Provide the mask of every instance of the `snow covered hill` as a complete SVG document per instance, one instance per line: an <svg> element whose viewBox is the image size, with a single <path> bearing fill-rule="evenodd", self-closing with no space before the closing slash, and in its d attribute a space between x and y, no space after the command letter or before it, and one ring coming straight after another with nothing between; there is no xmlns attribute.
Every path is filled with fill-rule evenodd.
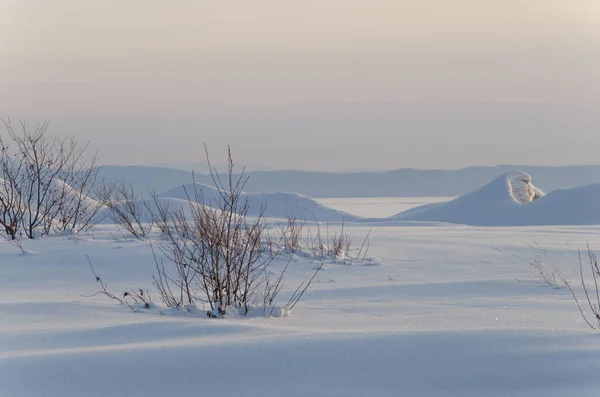
<svg viewBox="0 0 600 397"><path fill-rule="evenodd" d="M286 218L289 216L293 216L299 219L317 220L326 222L331 221L335 222L340 221L359 221L359 217L328 207L309 197L294 193L282 192L276 192L274 193L242 193L242 200L247 200L250 208L248 215L253 216L257 216L261 212L261 207L265 206L265 211L264 216L274 218ZM198 183L194 184L192 183L173 188L159 195L162 198L169 198L183 200L194 199L196 191L202 194L203 202L219 209L219 193L214 187Z"/></svg>
<svg viewBox="0 0 600 397"><path fill-rule="evenodd" d="M600 224L600 183L569 189L557 190L546 195L531 183L531 176L522 172L506 173L483 187L448 202L426 205L414 208L391 217L387 220L447 222L478 226L528 226L551 225L591 225Z"/></svg>
<svg viewBox="0 0 600 397"><path fill-rule="evenodd" d="M522 225L596 225L600 224L600 184L593 184L570 189L555 190L551 192L543 198L526 207L522 219Z"/></svg>

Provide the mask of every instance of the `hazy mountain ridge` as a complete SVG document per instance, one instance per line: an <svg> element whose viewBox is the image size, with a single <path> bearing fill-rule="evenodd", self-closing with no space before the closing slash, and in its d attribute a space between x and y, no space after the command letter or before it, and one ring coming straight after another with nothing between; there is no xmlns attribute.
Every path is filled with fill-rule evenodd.
<svg viewBox="0 0 600 397"><path fill-rule="evenodd" d="M432 170L402 169L384 172L352 172L344 173L283 170L279 171L257 171L246 173L250 178L244 189L247 193L263 193L287 191L317 198L328 197L414 197L437 196L459 196L470 192L474 186L480 186L508 172L521 171L534 175L538 187L547 192L558 189L566 189L600 182L600 165L584 166L533 166L502 165L494 167L475 166L457 170ZM102 169L100 177L109 181L122 180L133 185L140 193L152 190L159 192L192 182L192 173L163 167L145 166L107 166ZM197 183L213 185L210 175L194 174Z"/></svg>

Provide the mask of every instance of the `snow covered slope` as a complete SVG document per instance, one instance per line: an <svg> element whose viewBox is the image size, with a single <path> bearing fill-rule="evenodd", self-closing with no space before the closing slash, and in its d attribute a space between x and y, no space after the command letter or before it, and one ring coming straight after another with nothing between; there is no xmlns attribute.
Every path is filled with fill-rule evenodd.
<svg viewBox="0 0 600 397"><path fill-rule="evenodd" d="M274 218L286 218L289 216L294 216L299 219L305 218L310 220L327 221L356 221L360 219L359 217L328 207L309 197L294 193L282 192L274 193L242 193L242 200L248 200L250 210L248 215L253 216L257 216L261 210L261 206L266 206L264 216ZM218 203L220 198L219 193L215 188L204 184L195 183L197 184L188 184L173 188L159 195L159 197L166 198L171 198L183 200L194 199L195 195L195 191L201 192L205 204L211 204L211 206L218 208Z"/></svg>
<svg viewBox="0 0 600 397"><path fill-rule="evenodd" d="M542 199L538 200L524 208L520 223L514 223L517 225L596 225L600 224L600 184L593 184L570 189L556 190L551 192Z"/></svg>
<svg viewBox="0 0 600 397"><path fill-rule="evenodd" d="M390 218L392 220L430 221L455 223L484 226L523 224L520 217L523 212L522 207L531 205L533 201L545 196L542 192L531 184L531 178L528 174L520 172L503 174L486 185L472 192L448 202L433 204L417 207L401 213Z"/></svg>
<svg viewBox="0 0 600 397"><path fill-rule="evenodd" d="M595 184L569 189L557 190L546 195L531 183L531 178L528 174L520 172L505 174L486 185L470 193L447 202L421 206L405 211L390 218L387 220L446 222L479 226L530 226L553 225L593 225L600 224L600 184Z"/></svg>

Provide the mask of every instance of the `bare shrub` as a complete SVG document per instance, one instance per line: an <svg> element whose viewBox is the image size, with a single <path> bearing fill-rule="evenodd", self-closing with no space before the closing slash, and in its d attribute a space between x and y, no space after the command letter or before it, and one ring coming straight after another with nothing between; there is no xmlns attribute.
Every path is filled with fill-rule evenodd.
<svg viewBox="0 0 600 397"><path fill-rule="evenodd" d="M331 246L330 251L334 259L341 258L345 258L349 250L352 243L352 237L350 233L344 232L344 223L342 223L341 232L334 232L331 238Z"/></svg>
<svg viewBox="0 0 600 397"><path fill-rule="evenodd" d="M24 161L24 166L21 170L24 184L20 190L26 215L21 220L24 232L29 238L35 238L36 229L41 229L41 234L48 234L51 229L52 221L56 219L62 196L61 187L57 185L63 172L67 168L68 164L78 156L76 143L73 138L59 139L55 135L52 139L47 137L48 122L40 123L33 129L21 122L21 133L16 133L9 121L5 125L9 135L15 145L16 152Z"/></svg>
<svg viewBox="0 0 600 397"><path fill-rule="evenodd" d="M529 262L530 265L533 270L533 276L541 280L545 283L557 289L561 289L565 276L558 270L556 265L551 265L552 263L548 255L547 250L543 248L534 240L532 244L528 244L534 253L534 259Z"/></svg>
<svg viewBox="0 0 600 397"><path fill-rule="evenodd" d="M0 212L1 222L8 236L14 240L19 229L29 238L49 234L55 226L64 231L78 231L88 228L94 221L94 216L99 210L99 205L92 209L88 204L92 202L89 198L91 191L95 188L97 172L96 164L97 156L86 159L87 144L81 145L72 137L60 138L56 135L52 136L48 134L48 122L38 123L33 127L21 121L16 130L9 119L2 119L8 139L0 138L2 148L0 169L2 180L0 188Z"/></svg>
<svg viewBox="0 0 600 397"><path fill-rule="evenodd" d="M139 289L135 290L136 289L131 289L122 293L123 300L129 298L133 301L133 304L138 305L142 305L144 309L150 309L152 306L152 300L150 294L148 290Z"/></svg>
<svg viewBox="0 0 600 397"><path fill-rule="evenodd" d="M297 218L291 215L287 216L287 226L281 230L281 234L283 238L283 243L284 247L287 251L291 253L295 253L300 247L302 235L303 230L305 222L299 222Z"/></svg>
<svg viewBox="0 0 600 397"><path fill-rule="evenodd" d="M321 260L326 260L328 250L323 240L321 233L321 227L319 222L315 222L317 230L316 235L315 233L314 239L311 234L310 227L308 230L309 248L310 246L314 255Z"/></svg>
<svg viewBox="0 0 600 397"><path fill-rule="evenodd" d="M104 207L103 200L101 194L103 191L98 177L101 167L97 165L98 158L95 156L86 161L73 164L65 174L65 182L59 192L62 198L59 202L57 217L58 221L57 227L60 232L77 233L88 230L95 225L104 219L105 215L102 211Z"/></svg>
<svg viewBox="0 0 600 397"><path fill-rule="evenodd" d="M257 289L272 258L261 255L261 238L264 228L262 213L252 222L247 217L249 203L241 201L241 193L247 179L243 172L238 180L233 177L233 162L229 151L229 167L228 180L224 183L215 171L212 175L220 196L213 202L205 202L201 190L195 187L193 192L187 192L190 203L191 222L181 210L175 212L173 218L173 230L168 237L168 243L161 246L163 253L181 269L191 268L197 276L197 293L185 292L190 301L200 300L210 305L211 311L208 316L223 316L230 306L237 307L245 315L248 310L248 306L256 302Z"/></svg>
<svg viewBox="0 0 600 397"><path fill-rule="evenodd" d="M107 285L93 267L91 260L88 255L87 259L90 269L100 287L98 291L91 295L83 296L86 297L93 297L99 295L103 295L120 303L125 305L136 314L137 312L136 308L132 305L137 305L142 304L145 309L151 308L152 302L149 292L142 289L123 291L120 297L110 292Z"/></svg>
<svg viewBox="0 0 600 397"><path fill-rule="evenodd" d="M173 209L168 201L162 201L154 191L150 193L151 200L146 201L146 210L150 215L152 220L152 224L156 226L164 235L169 235L171 227L170 224L171 220L170 217L172 213Z"/></svg>
<svg viewBox="0 0 600 397"><path fill-rule="evenodd" d="M25 204L24 206L22 191L27 184L24 171L22 171L26 166L24 158L13 153L9 145L0 137L1 152L0 155L0 170L2 179L0 181L0 223L3 227L7 237L12 241L17 238L22 221L25 215Z"/></svg>
<svg viewBox="0 0 600 397"><path fill-rule="evenodd" d="M8 235L4 236L10 244L17 248L18 248L21 253L21 255L25 255L29 252L24 248L23 241L23 240L21 235L17 235L16 237L12 238Z"/></svg>
<svg viewBox="0 0 600 397"><path fill-rule="evenodd" d="M593 329L600 329L600 269L596 255L593 253L588 243L586 255L589 267L588 271L584 270L584 262L580 250L578 253L578 259L580 280L579 280L584 292L584 298L580 300L572 287L566 278L563 280L576 303L582 317L589 327Z"/></svg>
<svg viewBox="0 0 600 397"><path fill-rule="evenodd" d="M312 276L307 282L301 282L297 288L288 300L284 307L287 310L291 311L300 300L311 284L314 279L318 273L323 267L325 263L321 263Z"/></svg>
<svg viewBox="0 0 600 397"><path fill-rule="evenodd" d="M161 300L166 307L178 309L185 306L191 307L198 298L195 296L196 278L198 275L193 267L187 265L186 259L180 256L185 251L180 247L166 250L173 253L172 262L177 273L172 276L168 274L163 261L158 259L153 244L151 246L156 267L156 272L153 276L153 283L161 298ZM173 239L169 243L174 244Z"/></svg>
<svg viewBox="0 0 600 397"><path fill-rule="evenodd" d="M168 274L163 264L156 261L157 272L155 284L165 305L178 308L183 305L191 306L198 302L208 305L210 309L206 315L212 318L224 316L231 307L243 315L247 314L251 306L273 304L280 290L287 266L275 282L271 282L269 266L277 255L264 255L263 245L266 238L263 206L257 217L250 218L248 200L242 200L243 188L248 179L242 171L238 176L234 175L234 162L228 149L228 173L223 180L212 166L205 147L212 178L218 192L217 197L207 201L196 184L193 192L186 192L190 203L188 215L182 208L170 212L169 229L164 242L159 245L160 250L175 266L176 270L173 275ZM308 288L309 283L302 284L302 289ZM288 306L293 307L297 299ZM296 293L294 299L300 298Z"/></svg>
<svg viewBox="0 0 600 397"><path fill-rule="evenodd" d="M345 223L342 222L340 231L330 231L328 223L325 226L326 230L323 238L321 225L317 220L311 225L305 218L302 222L292 216L288 216L286 223L277 227L272 233L267 232L266 246L272 256L279 253L288 254L293 254L317 259L322 261L326 260L341 261L345 263L351 263L358 261L365 262L370 244L370 237L373 227L370 228L357 251L352 248L353 240L353 235L345 230Z"/></svg>
<svg viewBox="0 0 600 397"><path fill-rule="evenodd" d="M105 187L104 195L104 204L109 210L109 216L114 223L136 238L141 239L151 232L153 225L152 215L143 199L134 189L132 185L124 182L120 182L113 185Z"/></svg>
<svg viewBox="0 0 600 397"><path fill-rule="evenodd" d="M373 227L371 227L368 232L364 239L358 252L355 258L355 260L357 260L361 259L361 254L362 256L362 261L364 262L366 258L370 245L370 237L372 230L373 232Z"/></svg>
<svg viewBox="0 0 600 397"><path fill-rule="evenodd" d="M569 291L576 304L580 314L583 319L589 327L596 330L600 329L600 268L597 257L588 244L584 255L579 249L577 252L577 258L578 278L577 283L581 287L583 294L575 289L576 284L572 283L558 270L549 270L547 265L551 262L547 254L547 251L534 242L530 247L534 250L536 257L530 264L535 270L534 276L557 289L561 288L563 283Z"/></svg>

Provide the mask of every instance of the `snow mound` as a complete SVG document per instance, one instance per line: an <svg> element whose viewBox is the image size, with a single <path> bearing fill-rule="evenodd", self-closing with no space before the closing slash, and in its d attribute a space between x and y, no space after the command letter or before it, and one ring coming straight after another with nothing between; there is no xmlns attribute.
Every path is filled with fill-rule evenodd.
<svg viewBox="0 0 600 397"><path fill-rule="evenodd" d="M247 193L243 192L241 196L242 202L247 199L249 206L248 216L258 216L262 208L265 208L264 216L271 218L286 218L290 216L300 219L304 219L322 221L340 221L344 220L350 222L359 220L360 218L342 211L332 209L313 199L296 193L283 192L265 193ZM222 200L218 190L211 186L197 183L192 183L173 188L159 195L159 197L183 200L195 200L196 192L201 193L204 203L213 207L219 208L219 202Z"/></svg>
<svg viewBox="0 0 600 397"><path fill-rule="evenodd" d="M387 220L447 222L478 226L515 226L569 224L593 224L600 223L600 216L595 218L587 216L572 216L576 214L567 210L574 203L579 203L578 212L585 208L590 208L600 197L600 189L589 188L584 195L578 189L569 189L559 194L553 193L546 195L531 183L531 176L523 172L512 172L500 176L481 188L448 202L425 205L403 212L392 217Z"/></svg>
<svg viewBox="0 0 600 397"><path fill-rule="evenodd" d="M600 225L600 183L568 189L556 190L549 193L542 199L538 200L525 208L527 210L522 219L522 223L516 225Z"/></svg>

